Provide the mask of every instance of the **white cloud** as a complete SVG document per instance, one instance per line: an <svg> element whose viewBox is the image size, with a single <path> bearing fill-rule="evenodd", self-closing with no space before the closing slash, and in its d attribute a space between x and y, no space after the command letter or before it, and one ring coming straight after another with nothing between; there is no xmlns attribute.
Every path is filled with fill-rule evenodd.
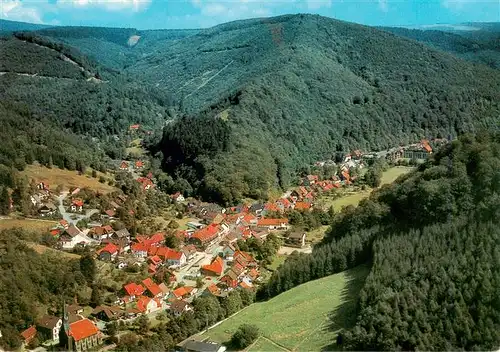
<svg viewBox="0 0 500 352"><path fill-rule="evenodd" d="M102 8L109 11L131 11L136 12L144 10L151 4L151 0L59 0L57 3L58 6L64 7L71 6L75 8Z"/></svg>
<svg viewBox="0 0 500 352"><path fill-rule="evenodd" d="M44 23L41 15L38 9L33 7L27 6L19 0L0 0L0 18L16 21L21 21L33 23Z"/></svg>

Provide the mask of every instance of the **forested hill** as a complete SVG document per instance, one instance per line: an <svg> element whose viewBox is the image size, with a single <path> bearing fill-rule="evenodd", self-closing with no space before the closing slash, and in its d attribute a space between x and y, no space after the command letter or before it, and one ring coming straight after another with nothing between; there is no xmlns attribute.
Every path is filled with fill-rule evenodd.
<svg viewBox="0 0 500 352"><path fill-rule="evenodd" d="M331 157L334 150L365 149L379 149L421 139L425 136L456 134L482 127L498 128L500 92L500 72L483 66L473 65L441 51L433 50L423 44L373 28L311 15L291 15L267 19L241 21L220 25L178 42L158 53L140 61L127 71L174 94L181 102L181 109L193 116L204 115L220 117L231 129L229 147L202 158L205 148L200 148L200 158L186 162L191 168L174 169L172 163L179 156L168 154L177 148L164 148L173 144L186 144L181 139L202 140L206 135L178 136L167 130L163 145L167 170L177 171L196 189L208 190L219 195L218 201L232 202L246 195L254 196L266 194L272 187L288 185L293 170L298 166Z"/></svg>
<svg viewBox="0 0 500 352"><path fill-rule="evenodd" d="M472 62L484 64L496 69L500 69L500 26L492 24L488 26L477 26L480 24L471 24L471 30L452 31L411 29L390 27L380 27L384 30L400 36L405 37L419 41L431 46L451 53L459 57Z"/></svg>
<svg viewBox="0 0 500 352"><path fill-rule="evenodd" d="M45 165L72 169L92 166L99 169L104 168L109 156L114 159L124 157L125 147L130 140L127 134L130 124L140 124L144 130L160 130L168 116L169 104L165 95L159 96L154 90L112 72L75 49L30 33L18 33L0 39L0 50L3 54L0 63L0 113L2 127L1 131L0 164L20 169L36 160ZM106 80L99 79L102 72Z"/></svg>
<svg viewBox="0 0 500 352"><path fill-rule="evenodd" d="M77 133L106 138L121 131L134 121L159 130L167 118L177 121L168 125L160 142L149 147L164 160L163 167L184 186L180 190L223 203L234 203L244 197L265 198L272 189L288 187L297 168L321 159L330 158L335 151L353 149L376 150L429 137L453 135L482 128L497 129L500 113L500 72L481 65L475 65L417 42L377 29L314 15L287 15L273 18L237 21L202 30L141 31L133 29L120 29L68 27L44 29L33 33L36 38L57 42L70 51L76 48L81 62L87 62L97 76L106 76L107 84L90 85L86 82L48 84L26 79L10 80L3 92L5 98L17 106L27 98L26 93L35 88L41 98L29 102L30 109L59 123ZM53 105L47 94L66 97ZM206 130L221 134L207 138ZM75 98L77 93L89 99ZM114 71L107 68L113 62Z"/></svg>
<svg viewBox="0 0 500 352"><path fill-rule="evenodd" d="M385 186L355 208L351 206L336 216L323 243L316 247L310 255L293 255L275 272L267 285L259 294L263 297L273 296L304 282L339 272L366 262L372 263L371 272L360 295L357 312L357 323L353 328L342 332L336 341L332 341L332 349L365 350L496 350L500 345L500 216L500 133L489 135L463 136L435 155L433 159L391 185Z"/></svg>
<svg viewBox="0 0 500 352"><path fill-rule="evenodd" d="M17 31L33 31L53 27L48 25L30 23L0 19L0 34L6 34L11 33Z"/></svg>

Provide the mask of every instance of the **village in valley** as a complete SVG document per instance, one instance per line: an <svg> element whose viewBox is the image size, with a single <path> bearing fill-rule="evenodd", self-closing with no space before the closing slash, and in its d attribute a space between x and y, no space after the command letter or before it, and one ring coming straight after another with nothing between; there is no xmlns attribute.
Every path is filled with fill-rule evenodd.
<svg viewBox="0 0 500 352"><path fill-rule="evenodd" d="M295 186L280 197L264 202L247 202L231 207L223 207L217 204L203 202L179 192L168 195L160 190L145 158L118 161L114 170L115 188L108 192L95 191L87 187L55 188L42 178L32 180L32 193L30 199L39 220L56 222L43 236L42 245L56 251L91 257L95 260L98 280L103 288L93 297L75 297L74 301L65 303L59 314L49 313L20 334L27 347L36 336L44 336L46 341L40 341L46 349L60 342L60 329L69 329L74 351L92 350L107 341L112 323L119 327L116 336L124 335L128 331L136 331L142 317L147 317L146 323L151 326L194 310L193 301L198 297L213 296L224 299L232 290L244 290L254 293L257 288L271 273L275 258L295 251L309 253L315 241L309 237L309 231L326 223L321 223L322 216L334 216L333 205L323 200L330 198L337 199L344 194L366 187L361 181L365 172L379 159L391 165L409 165L428 158L435 146L446 143L446 140L424 141L416 144L380 152L366 153L356 150L331 160L317 162L300 179ZM196 348L203 350L210 341L198 342ZM211 345L214 351L223 351L225 347ZM316 217L315 226L308 223L310 217ZM186 341L179 348L186 351ZM139 125L133 125L130 129L138 129Z"/></svg>

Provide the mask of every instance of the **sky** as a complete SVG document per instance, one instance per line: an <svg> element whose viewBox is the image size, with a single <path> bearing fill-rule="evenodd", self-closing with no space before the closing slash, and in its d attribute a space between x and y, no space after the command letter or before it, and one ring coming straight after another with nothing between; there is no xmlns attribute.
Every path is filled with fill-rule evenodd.
<svg viewBox="0 0 500 352"><path fill-rule="evenodd" d="M260 0L0 0L0 18L11 20L56 25L126 27L141 29L180 28L205 28L222 23L245 18L267 17L293 13L312 13L347 21L370 25L397 26L416 26L442 23L451 24L469 22L500 22L500 0L270 0L266 1Z"/></svg>

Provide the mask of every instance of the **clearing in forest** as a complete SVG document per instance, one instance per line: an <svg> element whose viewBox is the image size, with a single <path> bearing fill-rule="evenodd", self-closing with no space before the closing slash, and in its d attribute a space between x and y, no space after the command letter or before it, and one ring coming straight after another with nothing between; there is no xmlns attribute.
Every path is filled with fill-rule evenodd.
<svg viewBox="0 0 500 352"><path fill-rule="evenodd" d="M220 343L227 343L236 329L242 324L255 324L260 330L262 336L283 347L290 350L319 351L325 348L331 349L339 328L351 326L355 320L354 308L357 297L369 272L369 266L363 265L344 272L306 283L281 294L266 302L255 303L202 335ZM260 343L264 344L268 343L259 339L256 344L249 350L256 351ZM277 345L271 350L278 350Z"/></svg>
<svg viewBox="0 0 500 352"><path fill-rule="evenodd" d="M111 192L116 189L105 183L99 182L99 177L104 175L98 172L98 178L92 178L89 170L87 175L79 175L77 171L63 170L56 167L48 168L43 166L33 165L29 165L23 172L30 180L33 179L38 182L46 182L53 192L59 184L62 186L64 191L72 187L89 188L95 191L106 193ZM111 178L110 174L103 176L107 179Z"/></svg>

